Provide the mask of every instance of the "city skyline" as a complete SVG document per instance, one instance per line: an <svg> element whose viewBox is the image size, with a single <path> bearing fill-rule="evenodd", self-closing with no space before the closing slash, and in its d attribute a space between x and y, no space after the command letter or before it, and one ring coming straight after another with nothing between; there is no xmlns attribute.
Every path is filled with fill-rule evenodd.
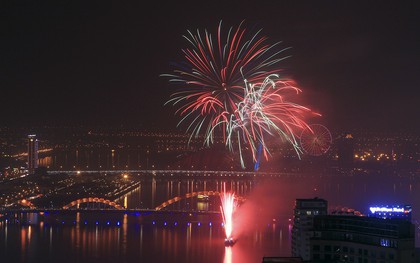
<svg viewBox="0 0 420 263"><path fill-rule="evenodd" d="M233 3L199 5L186 2L167 4L161 8L154 2L147 8L141 4L89 3L74 1L60 4L48 2L32 4L13 3L5 4L1 12L6 41L1 44L3 56L0 77L4 89L0 101L0 125L101 124L111 125L131 124L147 127L158 127L175 130L178 119L170 106L163 106L174 89L159 75L170 72L170 64L182 61L182 50L189 45L182 37L188 30L207 29L213 33L221 19L227 27L234 27L244 20L249 29L262 28L262 33L273 43L281 41L281 47L293 47L284 55L291 55L281 65L298 84L307 105L324 116L318 121L332 129L369 129L399 131L419 131L420 124L416 121L419 111L416 107L419 65L417 43L419 43L417 6L414 2L400 3L385 1L380 3L348 2L334 2L310 3L285 1L247 4Z"/></svg>
<svg viewBox="0 0 420 263"><path fill-rule="evenodd" d="M317 1L287 0L203 2L197 1L146 2L142 1L48 1L13 1L0 4L0 27L4 36L0 42L0 220L0 258L8 262L116 262L249 263L275 260L299 262L420 262L420 179L420 126L418 109L420 60L419 42L420 5L412 1Z"/></svg>

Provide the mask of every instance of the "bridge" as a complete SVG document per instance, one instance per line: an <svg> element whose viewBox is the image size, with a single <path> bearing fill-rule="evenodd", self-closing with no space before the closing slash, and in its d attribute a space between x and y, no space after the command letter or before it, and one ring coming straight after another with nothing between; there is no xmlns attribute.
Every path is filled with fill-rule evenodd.
<svg viewBox="0 0 420 263"><path fill-rule="evenodd" d="M178 196L168 200L164 202L155 208L155 210L161 210L166 207L174 203L182 200L188 198L196 197L201 195L206 196L220 196L222 193L215 191L198 191L200 192L196 192L188 193L183 196ZM235 196L237 200L239 203L243 203L246 199L243 197L239 196Z"/></svg>
<svg viewBox="0 0 420 263"><path fill-rule="evenodd" d="M35 196L25 196L8 203L5 208L18 207L22 209L33 209L47 207L67 210L84 209L110 209L123 210L129 208L143 208L159 210L184 209L188 207L192 211L209 209L205 203L196 203L196 200L182 202L176 206L169 206L182 200L197 197L201 195L218 196L222 190L222 184L229 184L227 188L236 193L239 202L246 200L238 195L246 195L257 181L253 178L257 176L292 176L292 174L284 173L268 173L227 171L177 170L116 170L108 171L86 170L82 171L70 170L68 171L48 171L52 174L61 173L65 177L59 177L61 185L57 186L52 193L47 195L39 194ZM219 210L213 199L210 205L210 210ZM67 182L67 176L74 181ZM83 177L83 173L90 174L89 176ZM102 173L112 172L109 176ZM70 174L74 174L74 178L70 178ZM131 196L140 196L135 199ZM135 194L127 194L133 192Z"/></svg>
<svg viewBox="0 0 420 263"><path fill-rule="evenodd" d="M84 210L82 211L91 210L106 210L110 209L130 211L134 209L128 209L114 201L99 197L85 197L72 201L61 208L63 210ZM200 191L196 192L192 192L188 193L182 196L177 196L166 201L159 205L153 209L135 209L133 210L155 211L159 211L165 208L170 205L185 199L190 198L201 196L219 196L223 193L215 191ZM30 210L41 210L38 208L27 199L18 200L18 204L23 207ZM235 197L238 203L241 204L246 200L244 197L237 195ZM86 205L82 209L80 205ZM170 211L175 211L173 210L167 210ZM184 210L181 211L185 212Z"/></svg>
<svg viewBox="0 0 420 263"><path fill-rule="evenodd" d="M129 224L150 224L159 226L171 226L186 225L188 226L193 224L199 226L202 224L212 225L213 224L223 224L221 213L217 211L196 211L174 210L138 209L91 209L87 210L83 209L52 209L48 208L42 209L41 208L11 209L0 208L0 222L7 222L10 224L28 225L33 224L40 220L48 224L64 226L62 225L111 226L123 227ZM33 222L34 218L29 214L39 214Z"/></svg>
<svg viewBox="0 0 420 263"><path fill-rule="evenodd" d="M96 204L101 204L106 205L101 209L106 208L113 208L118 210L122 210L125 208L113 201L107 199L96 197L89 197L87 198L81 198L71 202L68 204L63 206L62 209L66 210L68 209L75 208L73 207L79 208L81 204L87 204L91 203ZM101 208L100 205L99 208Z"/></svg>
<svg viewBox="0 0 420 263"><path fill-rule="evenodd" d="M133 210L131 209L127 209L123 206L113 201L104 198L98 197L83 197L75 200L63 206L61 209L66 210L103 210L107 209L126 210ZM150 211L158 211L163 209L170 205L180 201L184 199L196 197L200 196L220 196L222 193L215 191L200 191L196 192L188 193L182 196L177 196L166 201L159 205L153 209L144 209ZM24 199L19 200L18 204L26 208L36 210L40 210L28 200ZM242 196L236 195L235 198L239 204L243 203L246 199ZM83 208L81 208L81 205L87 205ZM90 206L89 204L94 204Z"/></svg>
<svg viewBox="0 0 420 263"><path fill-rule="evenodd" d="M49 174L57 174L62 173L71 175L88 174L96 174L100 173L109 174L147 174L167 176L202 176L204 177L209 176L232 177L284 177L292 177L298 175L298 173L282 172L264 172L242 171L226 171L204 170L154 170L146 169L140 170L134 169L132 170L54 170L46 172Z"/></svg>

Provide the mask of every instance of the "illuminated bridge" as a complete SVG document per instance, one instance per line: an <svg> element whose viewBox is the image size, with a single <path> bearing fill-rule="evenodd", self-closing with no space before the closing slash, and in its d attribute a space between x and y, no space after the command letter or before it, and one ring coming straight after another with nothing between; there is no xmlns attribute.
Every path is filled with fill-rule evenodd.
<svg viewBox="0 0 420 263"><path fill-rule="evenodd" d="M145 209L153 211L173 211L180 210L184 211L219 210L218 198L211 198L209 202L203 202L199 195L208 196L218 196L225 189L234 192L238 199L238 204L246 200L239 196L246 196L259 181L256 177L269 177L290 176L286 178L294 178L295 174L287 173L267 173L238 171L166 170L69 170L64 171L49 171L52 180L59 183L49 185L51 191L47 194L40 194L21 196L10 202L6 208L37 209L90 210L112 210ZM61 176L54 177L57 173Z"/></svg>
<svg viewBox="0 0 420 263"><path fill-rule="evenodd" d="M91 197L81 198L73 201L65 205L60 209L65 210L126 210L124 211L134 210L160 211L168 206L185 199L190 198L201 196L220 196L222 193L215 191L200 191L196 192L187 193L182 196L177 196L166 201L159 205L153 209L128 209L114 201L109 200L104 198L96 197ZM26 208L36 210L40 210L28 200L23 199L18 202L20 206ZM239 204L243 203L246 199L244 197L236 195L235 197Z"/></svg>
<svg viewBox="0 0 420 263"><path fill-rule="evenodd" d="M60 170L48 171L49 174L55 174L62 173L71 175L84 174L96 174L100 173L109 174L150 174L158 176L160 175L165 177L172 176L200 176L207 177L205 176L230 177L281 177L291 177L299 175L298 173L292 173L278 172L274 173L266 172L235 171L229 171L199 170L152 170L147 170Z"/></svg>
<svg viewBox="0 0 420 263"><path fill-rule="evenodd" d="M188 193L183 196L178 196L164 202L155 208L155 210L161 210L166 207L179 201L184 199L189 198L200 196L200 195L205 196L218 196L222 193L215 191L198 191L200 192L196 192ZM245 200L246 199L240 196L235 196L237 200L239 203L243 203Z"/></svg>
<svg viewBox="0 0 420 263"><path fill-rule="evenodd" d="M102 198L94 197L87 197L89 198L84 198L78 199L69 203L69 204L63 206L62 209L69 209L76 208L76 209L80 208L80 205L84 204L88 205L89 204L98 204L97 208L100 209L105 209L103 208L122 210L125 208L113 201ZM95 209L95 206L87 206L88 209ZM103 205L105 206L100 206Z"/></svg>

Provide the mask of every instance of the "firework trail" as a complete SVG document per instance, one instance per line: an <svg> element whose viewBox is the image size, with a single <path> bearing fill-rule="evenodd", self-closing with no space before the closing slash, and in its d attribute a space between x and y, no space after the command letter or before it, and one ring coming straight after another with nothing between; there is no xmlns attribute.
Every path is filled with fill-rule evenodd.
<svg viewBox="0 0 420 263"><path fill-rule="evenodd" d="M222 21L218 27L216 39L207 31L203 34L198 29L195 35L190 31L183 37L192 45L192 49L182 49L186 60L185 65L180 65L174 70L174 74L162 74L162 76L169 77L171 83L177 83L182 85L183 90L172 94L172 98L167 102L179 107L176 113L183 117L180 123L189 121L188 130L197 136L204 129L206 136L206 140L208 144L213 142L215 128L226 124L232 114L236 112L238 103L242 101L244 96L243 75L252 83L262 82L268 74L278 73L279 69L274 66L286 57L277 58L285 49L275 52L275 48L279 43L273 45L267 44L267 37L259 36L261 30L247 38L246 30L241 22L237 29L230 28L226 37L222 37Z"/></svg>
<svg viewBox="0 0 420 263"><path fill-rule="evenodd" d="M277 64L288 57L280 55L289 48L278 49L280 42L273 44L267 43L268 37L260 36L261 30L254 34L249 34L243 26L243 22L235 29L231 27L226 35L222 34L222 22L220 22L215 37L206 30L202 33L198 30L194 33L190 31L184 37L192 47L182 50L185 58L184 64L180 64L174 69L173 74L162 74L161 76L168 77L170 83L178 84L182 90L173 93L167 103L177 107L176 114L180 115L181 119L177 125L187 124L187 132L191 132L191 138L204 134L204 143L208 146L215 142L215 135L220 133L228 148L232 151L237 148L240 154L241 166L245 167L241 148L246 147L251 149L253 160L257 161L257 147L261 144L264 157L268 159L269 152L266 143L265 136L280 136L290 142L299 154L300 150L294 135L307 126L303 120L303 113L311 111L306 108L286 101L281 93L289 89L299 92L292 81L280 78L281 69Z"/></svg>
<svg viewBox="0 0 420 263"><path fill-rule="evenodd" d="M235 199L235 194L224 191L220 196L221 200L221 204L220 209L222 214L224 225L226 238L228 239L232 238L233 224L233 214L237 205L237 203Z"/></svg>
<svg viewBox="0 0 420 263"><path fill-rule="evenodd" d="M280 80L278 74L271 74L265 78L263 82L254 84L250 83L245 80L245 93L243 101L238 103L237 118L231 120L227 129L229 136L227 136L227 143L232 151L233 144L231 140L235 139L238 144L238 149L242 157L241 148L241 141L249 146L251 150L254 163L259 163L260 159L259 156L262 152L265 158L268 159L269 151L266 142L266 136L281 138L289 142L294 148L298 155L302 152L296 139L296 135L309 126L305 121L305 117L310 113L316 115L320 115L312 112L309 108L303 106L286 100L291 91L297 94L301 92L292 81L286 81Z"/></svg>

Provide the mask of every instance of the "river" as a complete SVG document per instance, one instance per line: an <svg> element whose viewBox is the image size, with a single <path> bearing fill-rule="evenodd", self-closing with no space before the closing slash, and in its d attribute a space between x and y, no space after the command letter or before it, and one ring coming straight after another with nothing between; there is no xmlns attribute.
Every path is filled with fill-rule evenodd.
<svg viewBox="0 0 420 263"><path fill-rule="evenodd" d="M229 178L216 180L199 178L193 179L152 179L142 181L138 188L121 198L127 208L152 208L173 197L194 191L213 191L220 190L221 185L228 185L230 189L246 199L235 213L238 242L232 247L224 247L224 230L220 216L210 215L195 216L194 212L175 217L169 213L165 216L156 216L152 214L132 213L109 214L104 212L76 213L63 215L17 213L12 220L0 222L0 257L3 262L78 262L82 263L101 262L169 262L181 263L206 262L223 262L242 263L261 262L263 256L290 256L290 224L295 199L319 197L328 200L330 209L351 208L366 214L370 205L403 204L411 204L413 209L412 215L416 228L416 245L419 245L419 216L420 184L419 180L395 177L324 177L298 176L293 178L257 179ZM166 208L174 210L187 208L191 210L218 211L217 199L212 198L207 202L199 202L193 199L185 199Z"/></svg>

